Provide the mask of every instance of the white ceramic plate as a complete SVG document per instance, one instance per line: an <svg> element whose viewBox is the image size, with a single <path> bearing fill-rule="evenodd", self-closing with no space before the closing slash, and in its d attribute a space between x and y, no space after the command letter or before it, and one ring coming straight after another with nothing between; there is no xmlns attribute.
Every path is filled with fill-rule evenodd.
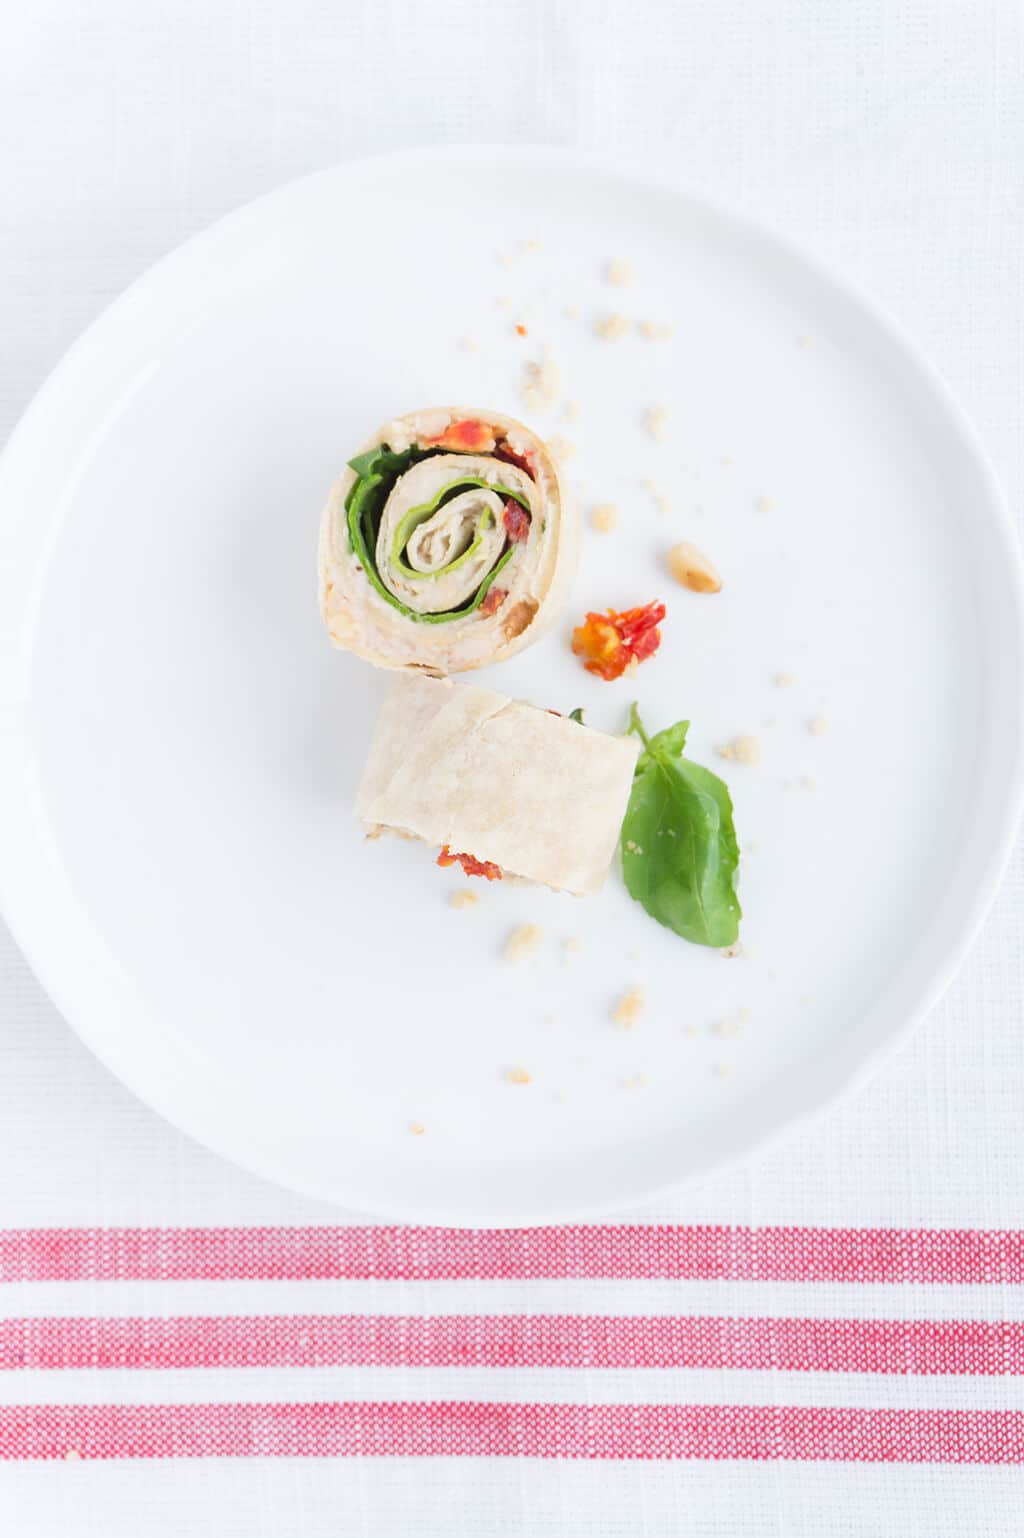
<svg viewBox="0 0 1024 1538"><path fill-rule="evenodd" d="M84 1041L140 1096L203 1142L264 1175L358 1208L423 1220L524 1224L611 1210L744 1154L861 1080L949 981L992 894L1012 834L1021 768L1021 595L1015 546L989 468L946 389L885 318L781 239L664 182L585 159L533 151L449 150L353 164L293 184L229 217L146 274L74 347L30 408L1 462L0 855L8 916L39 977ZM571 613L550 638L481 681L618 731L634 693L651 728L691 717L690 753L722 770L733 788L743 856L744 955L704 953L656 927L611 875L604 896L584 902L523 888L487 887L471 912L447 905L461 878L412 845L363 842L349 810L386 676L329 648L315 606L315 536L322 502L348 454L389 415L431 402L465 401L519 413L522 365L548 348L579 417L530 416L539 431L571 438L580 500L618 503L615 533L588 531ZM574 615L660 597L670 605L661 651L632 681L608 685L585 675L566 644ZM701 599L671 585L663 554L683 536L706 548L726 577L721 596ZM672 326L671 339L596 339L594 320L611 311ZM523 920L543 926L545 947L518 965L500 959L506 933ZM611 1023L615 998L634 983L646 988L646 1013L631 1033ZM713 750L738 732L760 739L759 766L724 765ZM669 412L663 443L643 430L649 406ZM629 287L603 281L609 258L633 264ZM528 1087L504 1081L511 1065L530 1071Z"/></svg>

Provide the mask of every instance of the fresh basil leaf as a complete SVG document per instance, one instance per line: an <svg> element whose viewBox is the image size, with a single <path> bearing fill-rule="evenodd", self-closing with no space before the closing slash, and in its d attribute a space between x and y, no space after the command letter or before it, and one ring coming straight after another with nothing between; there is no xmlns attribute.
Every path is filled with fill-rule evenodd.
<svg viewBox="0 0 1024 1538"><path fill-rule="evenodd" d="M583 717L583 707L577 707L569 713L568 719L569 719L580 724L585 724Z"/></svg>
<svg viewBox="0 0 1024 1538"><path fill-rule="evenodd" d="M722 949L736 942L742 910L735 889L739 857L730 793L719 776L681 756L689 722L680 722L648 739L633 705L629 727L645 744L637 764L621 838L623 869L627 890L656 920L691 942Z"/></svg>

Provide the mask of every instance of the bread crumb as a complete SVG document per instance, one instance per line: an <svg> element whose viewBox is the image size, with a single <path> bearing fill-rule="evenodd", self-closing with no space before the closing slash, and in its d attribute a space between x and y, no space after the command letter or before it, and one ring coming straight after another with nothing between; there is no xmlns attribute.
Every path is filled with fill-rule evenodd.
<svg viewBox="0 0 1024 1538"><path fill-rule="evenodd" d="M523 323L517 323L514 328L517 335L521 337L526 337L528 333L527 328Z"/></svg>
<svg viewBox="0 0 1024 1538"><path fill-rule="evenodd" d="M409 1133L415 1136L421 1136L425 1134L426 1129L424 1124L420 1122L412 1122L409 1126Z"/></svg>
<svg viewBox="0 0 1024 1538"><path fill-rule="evenodd" d="M531 238L526 241L524 249L529 252L535 252L541 249L542 244L539 238Z"/></svg>
<svg viewBox="0 0 1024 1538"><path fill-rule="evenodd" d="M618 517L618 510L615 504L604 503L594 506L590 513L590 523L595 530L601 533L610 533L616 525Z"/></svg>
<svg viewBox="0 0 1024 1538"><path fill-rule="evenodd" d="M548 410L556 404L559 395L560 379L558 366L549 358L542 361L528 361L525 366L523 383L521 391L522 398L530 409L540 411Z"/></svg>
<svg viewBox="0 0 1024 1538"><path fill-rule="evenodd" d="M716 750L719 756L724 759L738 762L745 765L753 765L759 762L761 758L761 751L759 742L757 738L748 734L741 734L728 743L718 746Z"/></svg>
<svg viewBox="0 0 1024 1538"><path fill-rule="evenodd" d="M665 408L660 406L651 406L646 412L644 422L647 432L656 440L663 441L667 434L668 422L668 414Z"/></svg>
<svg viewBox="0 0 1024 1538"><path fill-rule="evenodd" d="M645 1087L647 1082L646 1077L642 1072L626 1077L620 1080L620 1088L627 1089L640 1088Z"/></svg>
<svg viewBox="0 0 1024 1538"><path fill-rule="evenodd" d="M456 910L461 910L473 907L479 902L479 893L466 889L457 889L450 894L449 905Z"/></svg>
<svg viewBox="0 0 1024 1538"><path fill-rule="evenodd" d="M645 1005L645 993L642 987L636 986L624 993L617 1003L612 1014L613 1021L625 1030L631 1030L637 1025Z"/></svg>
<svg viewBox="0 0 1024 1538"><path fill-rule="evenodd" d="M646 319L638 322L638 330L645 339L654 340L662 340L670 338L673 333L673 328L666 322Z"/></svg>
<svg viewBox="0 0 1024 1538"><path fill-rule="evenodd" d="M527 923L514 929L506 941L503 954L507 961L519 961L532 953L542 944L543 932L539 926Z"/></svg>
<svg viewBox="0 0 1024 1538"><path fill-rule="evenodd" d="M816 716L808 722L807 728L811 735L818 736L825 735L829 730L829 722L823 716Z"/></svg>
<svg viewBox="0 0 1024 1538"><path fill-rule="evenodd" d="M496 308L503 310L511 307L511 300L509 296L505 295L500 295L495 298L494 304Z"/></svg>
<svg viewBox="0 0 1024 1538"><path fill-rule="evenodd" d="M729 1037L737 1034L739 1027L737 1020L728 1018L717 1021L710 1027L713 1034L719 1037Z"/></svg>
<svg viewBox="0 0 1024 1538"><path fill-rule="evenodd" d="M627 317L619 313L612 313L602 317L595 323L594 330L597 337L604 340L612 340L619 339L629 331L630 323Z"/></svg>
<svg viewBox="0 0 1024 1538"><path fill-rule="evenodd" d="M794 680L791 674L784 672L780 672L774 676L774 683L777 688L788 688L792 686Z"/></svg>
<svg viewBox="0 0 1024 1538"><path fill-rule="evenodd" d="M510 1084L517 1085L525 1085L530 1083L532 1077L528 1070L520 1066L515 1066L507 1069L504 1074L505 1081Z"/></svg>
<svg viewBox="0 0 1024 1538"><path fill-rule="evenodd" d="M679 584L696 593L709 594L719 592L722 587L722 580L712 561L690 542L681 542L670 549L667 559L670 574Z"/></svg>
<svg viewBox="0 0 1024 1538"><path fill-rule="evenodd" d="M741 956L743 949L741 941L736 941L731 945L721 949L721 955L726 958L731 959Z"/></svg>
<svg viewBox="0 0 1024 1538"><path fill-rule="evenodd" d="M552 455L563 464L576 455L577 447L573 441L561 436L555 436L547 440L547 446Z"/></svg>
<svg viewBox="0 0 1024 1538"><path fill-rule="evenodd" d="M619 259L608 261L605 271L606 282L616 286L624 286L631 283L633 276L633 270L629 262Z"/></svg>
<svg viewBox="0 0 1024 1538"><path fill-rule="evenodd" d="M764 495L759 495L754 498L753 504L756 511L763 512L767 512L771 510L773 506L772 500L768 497Z"/></svg>
<svg viewBox="0 0 1024 1538"><path fill-rule="evenodd" d="M468 352L475 352L479 350L479 344L475 338L469 337L465 337L460 340L460 345L463 351Z"/></svg>
<svg viewBox="0 0 1024 1538"><path fill-rule="evenodd" d="M562 414L562 420L568 423L574 422L578 419L579 413L579 407L577 402L573 400L565 401Z"/></svg>

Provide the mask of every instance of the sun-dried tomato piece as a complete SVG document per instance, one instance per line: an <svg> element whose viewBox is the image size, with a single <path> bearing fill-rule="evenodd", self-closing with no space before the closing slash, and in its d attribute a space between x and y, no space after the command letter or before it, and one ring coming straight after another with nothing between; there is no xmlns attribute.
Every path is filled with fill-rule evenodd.
<svg viewBox="0 0 1024 1538"><path fill-rule="evenodd" d="M659 626L666 613L664 605L656 601L644 606L620 612L609 609L606 614L588 612L582 625L573 630L572 651L583 658L585 669L608 681L619 678L633 662L639 663L652 655L658 649L661 639Z"/></svg>
<svg viewBox="0 0 1024 1538"><path fill-rule="evenodd" d="M459 452L479 452L490 453L496 446L494 428L476 419L466 419L450 424L443 433L421 440L425 446L437 446Z"/></svg>
<svg viewBox="0 0 1024 1538"><path fill-rule="evenodd" d="M529 476L531 480L536 480L532 457L529 452L523 455L518 454L510 446L507 438L501 438L493 452L495 458L514 465L520 469Z"/></svg>
<svg viewBox="0 0 1024 1538"><path fill-rule="evenodd" d="M488 591L481 603L478 611L483 617L493 615L504 602L508 595L508 590L493 585Z"/></svg>
<svg viewBox="0 0 1024 1538"><path fill-rule="evenodd" d="M503 511L503 523L510 541L514 543L525 541L529 535L531 524L531 514L512 497L506 499Z"/></svg>
<svg viewBox="0 0 1024 1538"><path fill-rule="evenodd" d="M436 861L438 866L446 868L458 862L466 876L483 876L489 881L502 879L502 871L497 864L487 861L480 861L466 853L450 853L449 845L444 845Z"/></svg>

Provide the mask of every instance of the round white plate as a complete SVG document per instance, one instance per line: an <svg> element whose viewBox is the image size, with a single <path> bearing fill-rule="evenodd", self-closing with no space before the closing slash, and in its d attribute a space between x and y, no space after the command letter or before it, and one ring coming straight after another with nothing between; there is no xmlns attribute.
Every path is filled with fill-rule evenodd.
<svg viewBox="0 0 1024 1538"><path fill-rule="evenodd" d="M552 152L454 149L352 164L290 185L227 218L146 274L73 348L27 413L0 467L0 865L10 923L43 983L85 1042L139 1095L192 1135L255 1171L353 1207L421 1220L523 1224L609 1211L744 1154L862 1079L946 985L990 899L1012 834L1021 775L1021 588L1015 547L990 469L947 390L885 318L780 238L655 178ZM616 871L597 900L494 884L471 911L448 906L461 877L412 844L363 841L350 809L386 676L328 646L314 602L319 509L346 458L383 419L416 406L451 400L508 410L577 445L571 468L582 503L616 502L619 527L606 536L588 528L571 610L550 638L480 681L619 731L635 694L649 729L691 718L690 752L729 779L742 846L743 955L726 960L661 931L625 894ZM668 602L662 649L633 679L609 685L585 675L566 640L586 607ZM722 595L701 599L671 584L663 555L680 537L697 541L726 577ZM519 398L524 363L547 354L560 366L563 400L548 414L529 413ZM671 328L670 338L597 338L594 323L609 312ZM527 920L544 928L542 950L518 964L501 958L507 932ZM760 764L725 764L714 749L740 732L760 740ZM647 1007L632 1032L612 1023L616 997L640 984ZM604 281L610 259L632 264L629 286ZM644 428L649 407L668 412L662 442Z"/></svg>

